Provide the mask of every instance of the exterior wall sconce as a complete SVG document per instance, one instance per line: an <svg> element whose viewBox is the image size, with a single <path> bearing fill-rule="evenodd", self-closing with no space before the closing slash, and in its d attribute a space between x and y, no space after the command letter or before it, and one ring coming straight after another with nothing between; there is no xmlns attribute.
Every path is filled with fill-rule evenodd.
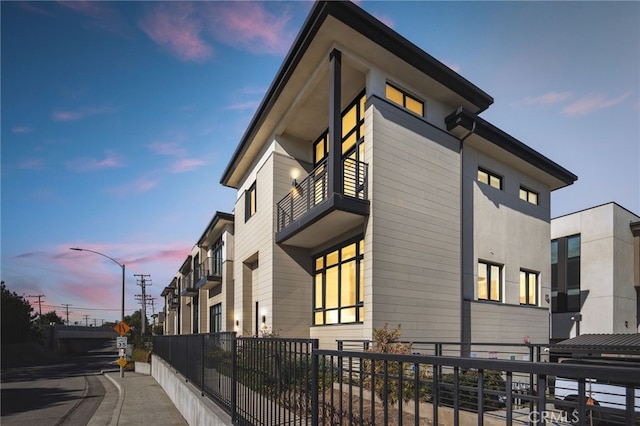
<svg viewBox="0 0 640 426"><path fill-rule="evenodd" d="M292 182L292 186L295 187L299 186L298 185L297 180L294 178Z"/></svg>
<svg viewBox="0 0 640 426"><path fill-rule="evenodd" d="M263 314L262 317L262 324L264 328L266 325L266 315Z"/></svg>
<svg viewBox="0 0 640 426"><path fill-rule="evenodd" d="M235 324L236 327L239 327L239 320L236 319Z"/></svg>

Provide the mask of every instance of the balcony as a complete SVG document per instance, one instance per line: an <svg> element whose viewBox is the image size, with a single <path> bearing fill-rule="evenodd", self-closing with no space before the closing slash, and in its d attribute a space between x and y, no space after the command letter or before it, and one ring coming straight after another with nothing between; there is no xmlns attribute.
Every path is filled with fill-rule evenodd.
<svg viewBox="0 0 640 426"><path fill-rule="evenodd" d="M194 276L193 271L183 276L182 281L183 289L179 296L186 297L192 297L197 296L199 292L198 289L193 286Z"/></svg>
<svg viewBox="0 0 640 426"><path fill-rule="evenodd" d="M195 281L195 289L209 290L222 283L222 257L208 257L198 266L198 274L199 278Z"/></svg>
<svg viewBox="0 0 640 426"><path fill-rule="evenodd" d="M277 203L277 220L276 243L306 248L314 247L362 224L369 213L368 188L368 164L349 158L344 158L342 162L343 180L342 193L328 193L328 170L326 161L321 163L302 181L294 187L282 200Z"/></svg>

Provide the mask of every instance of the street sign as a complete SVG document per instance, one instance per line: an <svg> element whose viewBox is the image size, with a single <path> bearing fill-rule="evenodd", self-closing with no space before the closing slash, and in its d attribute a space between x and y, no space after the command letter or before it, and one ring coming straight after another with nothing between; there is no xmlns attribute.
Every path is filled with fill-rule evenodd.
<svg viewBox="0 0 640 426"><path fill-rule="evenodd" d="M122 321L118 323L114 328L115 331L122 336L127 333L130 329L130 327L123 321Z"/></svg>
<svg viewBox="0 0 640 426"><path fill-rule="evenodd" d="M127 363L127 362L125 358L119 358L117 362L117 363L120 367L124 367Z"/></svg>
<svg viewBox="0 0 640 426"><path fill-rule="evenodd" d="M125 349L119 349L119 357L125 357Z"/></svg>
<svg viewBox="0 0 640 426"><path fill-rule="evenodd" d="M117 340L117 349L126 349L127 347L127 337L125 336L120 336L116 338Z"/></svg>

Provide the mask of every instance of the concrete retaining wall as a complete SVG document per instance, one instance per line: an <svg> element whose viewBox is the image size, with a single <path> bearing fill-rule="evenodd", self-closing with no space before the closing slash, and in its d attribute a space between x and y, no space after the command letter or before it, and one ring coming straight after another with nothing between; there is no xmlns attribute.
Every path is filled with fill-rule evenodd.
<svg viewBox="0 0 640 426"><path fill-rule="evenodd" d="M230 416L209 399L201 395L200 391L159 357L152 355L151 370L151 375L160 385L189 425L209 425L213 426L222 425L232 425Z"/></svg>

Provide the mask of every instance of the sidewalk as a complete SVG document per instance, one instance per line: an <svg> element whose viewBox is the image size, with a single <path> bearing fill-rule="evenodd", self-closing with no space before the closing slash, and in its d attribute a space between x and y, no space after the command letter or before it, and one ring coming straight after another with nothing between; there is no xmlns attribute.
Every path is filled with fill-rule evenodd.
<svg viewBox="0 0 640 426"><path fill-rule="evenodd" d="M183 426L188 424L164 391L152 376L131 372L124 372L124 378L120 378L120 372L110 372L98 377L105 388L105 397L87 426L126 426L133 425L137 426L150 425Z"/></svg>

